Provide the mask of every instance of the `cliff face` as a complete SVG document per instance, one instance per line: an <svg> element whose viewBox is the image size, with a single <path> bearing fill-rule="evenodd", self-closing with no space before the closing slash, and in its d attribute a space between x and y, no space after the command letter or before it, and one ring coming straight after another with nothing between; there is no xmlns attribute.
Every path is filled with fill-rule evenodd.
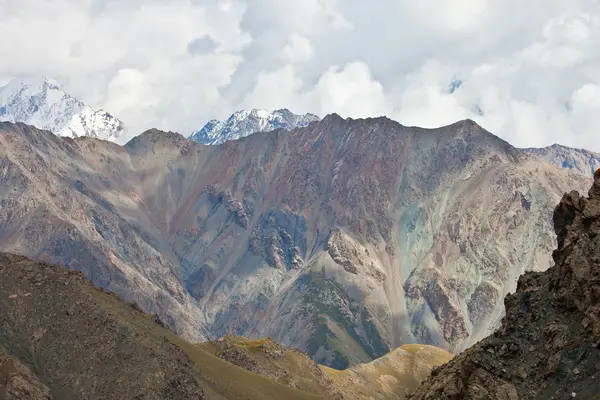
<svg viewBox="0 0 600 400"><path fill-rule="evenodd" d="M431 344L457 352L493 332L503 315L502 298L516 287L517 279L524 271L549 268L556 241L552 234L552 209L566 189L588 187L591 179L535 159L482 129L470 120L433 130L405 127L386 118L353 120L331 115L305 128L256 134L217 146L202 146L173 133L150 130L122 146L89 138L67 139L21 124L0 124L0 249L80 270L96 284L140 305L144 311L158 314L167 326L193 340L211 339L230 333L256 338L269 336L283 345L300 348L322 364L341 368L372 360L407 342Z"/></svg>
<svg viewBox="0 0 600 400"><path fill-rule="evenodd" d="M586 198L575 191L565 194L554 212L554 227L558 240L558 247L553 253L554 266L545 272L530 272L520 278L516 293L505 298L506 314L499 330L440 368L418 390L411 399L565 399L569 398L600 399L600 169L594 173L594 183Z"/></svg>

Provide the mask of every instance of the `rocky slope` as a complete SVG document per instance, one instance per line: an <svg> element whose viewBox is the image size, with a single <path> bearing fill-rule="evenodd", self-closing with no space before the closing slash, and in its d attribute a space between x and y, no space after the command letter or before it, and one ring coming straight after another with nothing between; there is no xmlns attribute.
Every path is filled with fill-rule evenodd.
<svg viewBox="0 0 600 400"><path fill-rule="evenodd" d="M136 305L125 303L113 295L98 291L78 272L30 260L22 257L0 252L0 380L0 399L14 400L89 399L182 400L186 399L245 400L291 399L300 400L335 398L340 399L383 399L376 390L380 385L375 379L370 388L362 387L362 382L348 382L339 393L336 385L310 358L296 350L286 349L270 341L224 340L197 346L186 342L163 327L159 318L141 313ZM421 380L429 374L432 366L448 360L450 354L424 345L425 351L417 351L415 357L422 361L416 366L411 359L402 360L392 354L387 357L398 361L393 372L399 377ZM401 393L392 398L403 399L407 387L401 379L395 386ZM358 389L369 397L356 397L351 394ZM435 357L420 356L424 353L435 353ZM382 374L390 371L380 369Z"/></svg>
<svg viewBox="0 0 600 400"><path fill-rule="evenodd" d="M589 176L600 167L600 154L583 149L577 149L555 144L551 146L543 148L528 148L523 150L537 158L542 159L560 167L565 168L585 176Z"/></svg>
<svg viewBox="0 0 600 400"><path fill-rule="evenodd" d="M270 112L265 110L254 109L239 111L233 114L225 121L212 120L207 123L199 130L193 133L189 138L201 144L207 144L211 145L220 144L230 140L234 140L245 137L257 132L265 132L279 129L290 130L301 127L306 127L311 123L319 120L320 118L312 114L297 115L286 109L281 109Z"/></svg>
<svg viewBox="0 0 600 400"><path fill-rule="evenodd" d="M600 399L600 280L600 170L596 170L594 183L587 198L574 191L564 195L554 212L554 228L558 238L558 248L553 252L554 266L545 272L530 272L520 278L516 293L505 297L506 315L499 330L436 371L411 399L568 399L573 398Z"/></svg>
<svg viewBox="0 0 600 400"><path fill-rule="evenodd" d="M95 110L74 98L63 91L58 84L44 77L24 80L12 80L6 85L0 88L0 121L17 122L23 122L55 133L59 135L73 137L86 136L115 141L124 131L123 123L104 110Z"/></svg>
<svg viewBox="0 0 600 400"><path fill-rule="evenodd" d="M551 266L550 252L557 244L552 234L552 208L565 190L589 186L590 178L570 173L518 150L468 120L435 130L405 127L386 118L353 120L331 115L304 128L256 134L218 146L202 146L174 133L147 131L122 147L90 138L64 139L22 124L0 124L0 248L81 270L96 284L139 304L146 312L155 313L173 330L193 340L216 338L229 333L255 338L271 336L277 343L302 349L320 363L341 369L372 360L405 343L425 343L458 352L491 333L503 316L503 297L515 289L518 277L526 270L543 270Z"/></svg>

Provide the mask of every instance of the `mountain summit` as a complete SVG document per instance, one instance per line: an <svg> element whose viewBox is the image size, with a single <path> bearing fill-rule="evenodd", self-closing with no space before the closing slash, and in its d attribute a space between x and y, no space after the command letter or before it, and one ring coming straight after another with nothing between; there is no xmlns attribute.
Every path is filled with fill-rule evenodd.
<svg viewBox="0 0 600 400"><path fill-rule="evenodd" d="M124 126L122 122L104 110L95 110L64 92L56 82L45 77L21 80L14 79L0 89L0 121L21 122L35 126L41 129L48 130L58 135L72 137L89 136L101 139L114 141L124 132Z"/></svg>
<svg viewBox="0 0 600 400"><path fill-rule="evenodd" d="M203 144L214 145L248 136L256 132L275 130L281 128L288 130L307 126L312 122L320 120L318 116L309 113L302 115L295 114L286 109L281 109L271 112L259 109L237 111L224 121L212 120L208 122L199 130L193 133L189 138L199 143Z"/></svg>

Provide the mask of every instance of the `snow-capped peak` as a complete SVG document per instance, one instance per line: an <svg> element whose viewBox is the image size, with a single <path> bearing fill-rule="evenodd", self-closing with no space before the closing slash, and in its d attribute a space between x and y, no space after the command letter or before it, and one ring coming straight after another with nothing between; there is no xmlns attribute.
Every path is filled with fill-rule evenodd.
<svg viewBox="0 0 600 400"><path fill-rule="evenodd" d="M318 116L311 114L298 115L293 113L286 109L281 109L270 112L262 109L253 109L237 111L224 121L212 120L208 122L199 130L190 135L190 139L202 144L207 144L214 145L248 136L256 132L261 132L270 131L281 128L287 130L308 126L312 122L320 120Z"/></svg>
<svg viewBox="0 0 600 400"><path fill-rule="evenodd" d="M58 135L74 137L83 136L90 136L102 139L115 141L124 131L123 123L104 110L95 110L64 92L56 81L46 77L23 79L13 79L0 89L0 121L21 122L32 125L42 129L51 131Z"/></svg>

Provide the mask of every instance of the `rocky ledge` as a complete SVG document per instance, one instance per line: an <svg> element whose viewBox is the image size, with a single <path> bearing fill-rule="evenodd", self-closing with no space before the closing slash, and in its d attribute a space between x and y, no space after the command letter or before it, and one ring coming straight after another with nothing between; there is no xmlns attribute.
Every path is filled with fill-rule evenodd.
<svg viewBox="0 0 600 400"><path fill-rule="evenodd" d="M574 399L600 399L600 169L594 173L594 182L587 198L574 191L564 195L554 212L554 227L558 240L558 248L553 252L554 266L545 272L530 272L521 277L515 294L508 295L505 300L506 314L499 330L433 372L431 377L412 395L410 399Z"/></svg>

